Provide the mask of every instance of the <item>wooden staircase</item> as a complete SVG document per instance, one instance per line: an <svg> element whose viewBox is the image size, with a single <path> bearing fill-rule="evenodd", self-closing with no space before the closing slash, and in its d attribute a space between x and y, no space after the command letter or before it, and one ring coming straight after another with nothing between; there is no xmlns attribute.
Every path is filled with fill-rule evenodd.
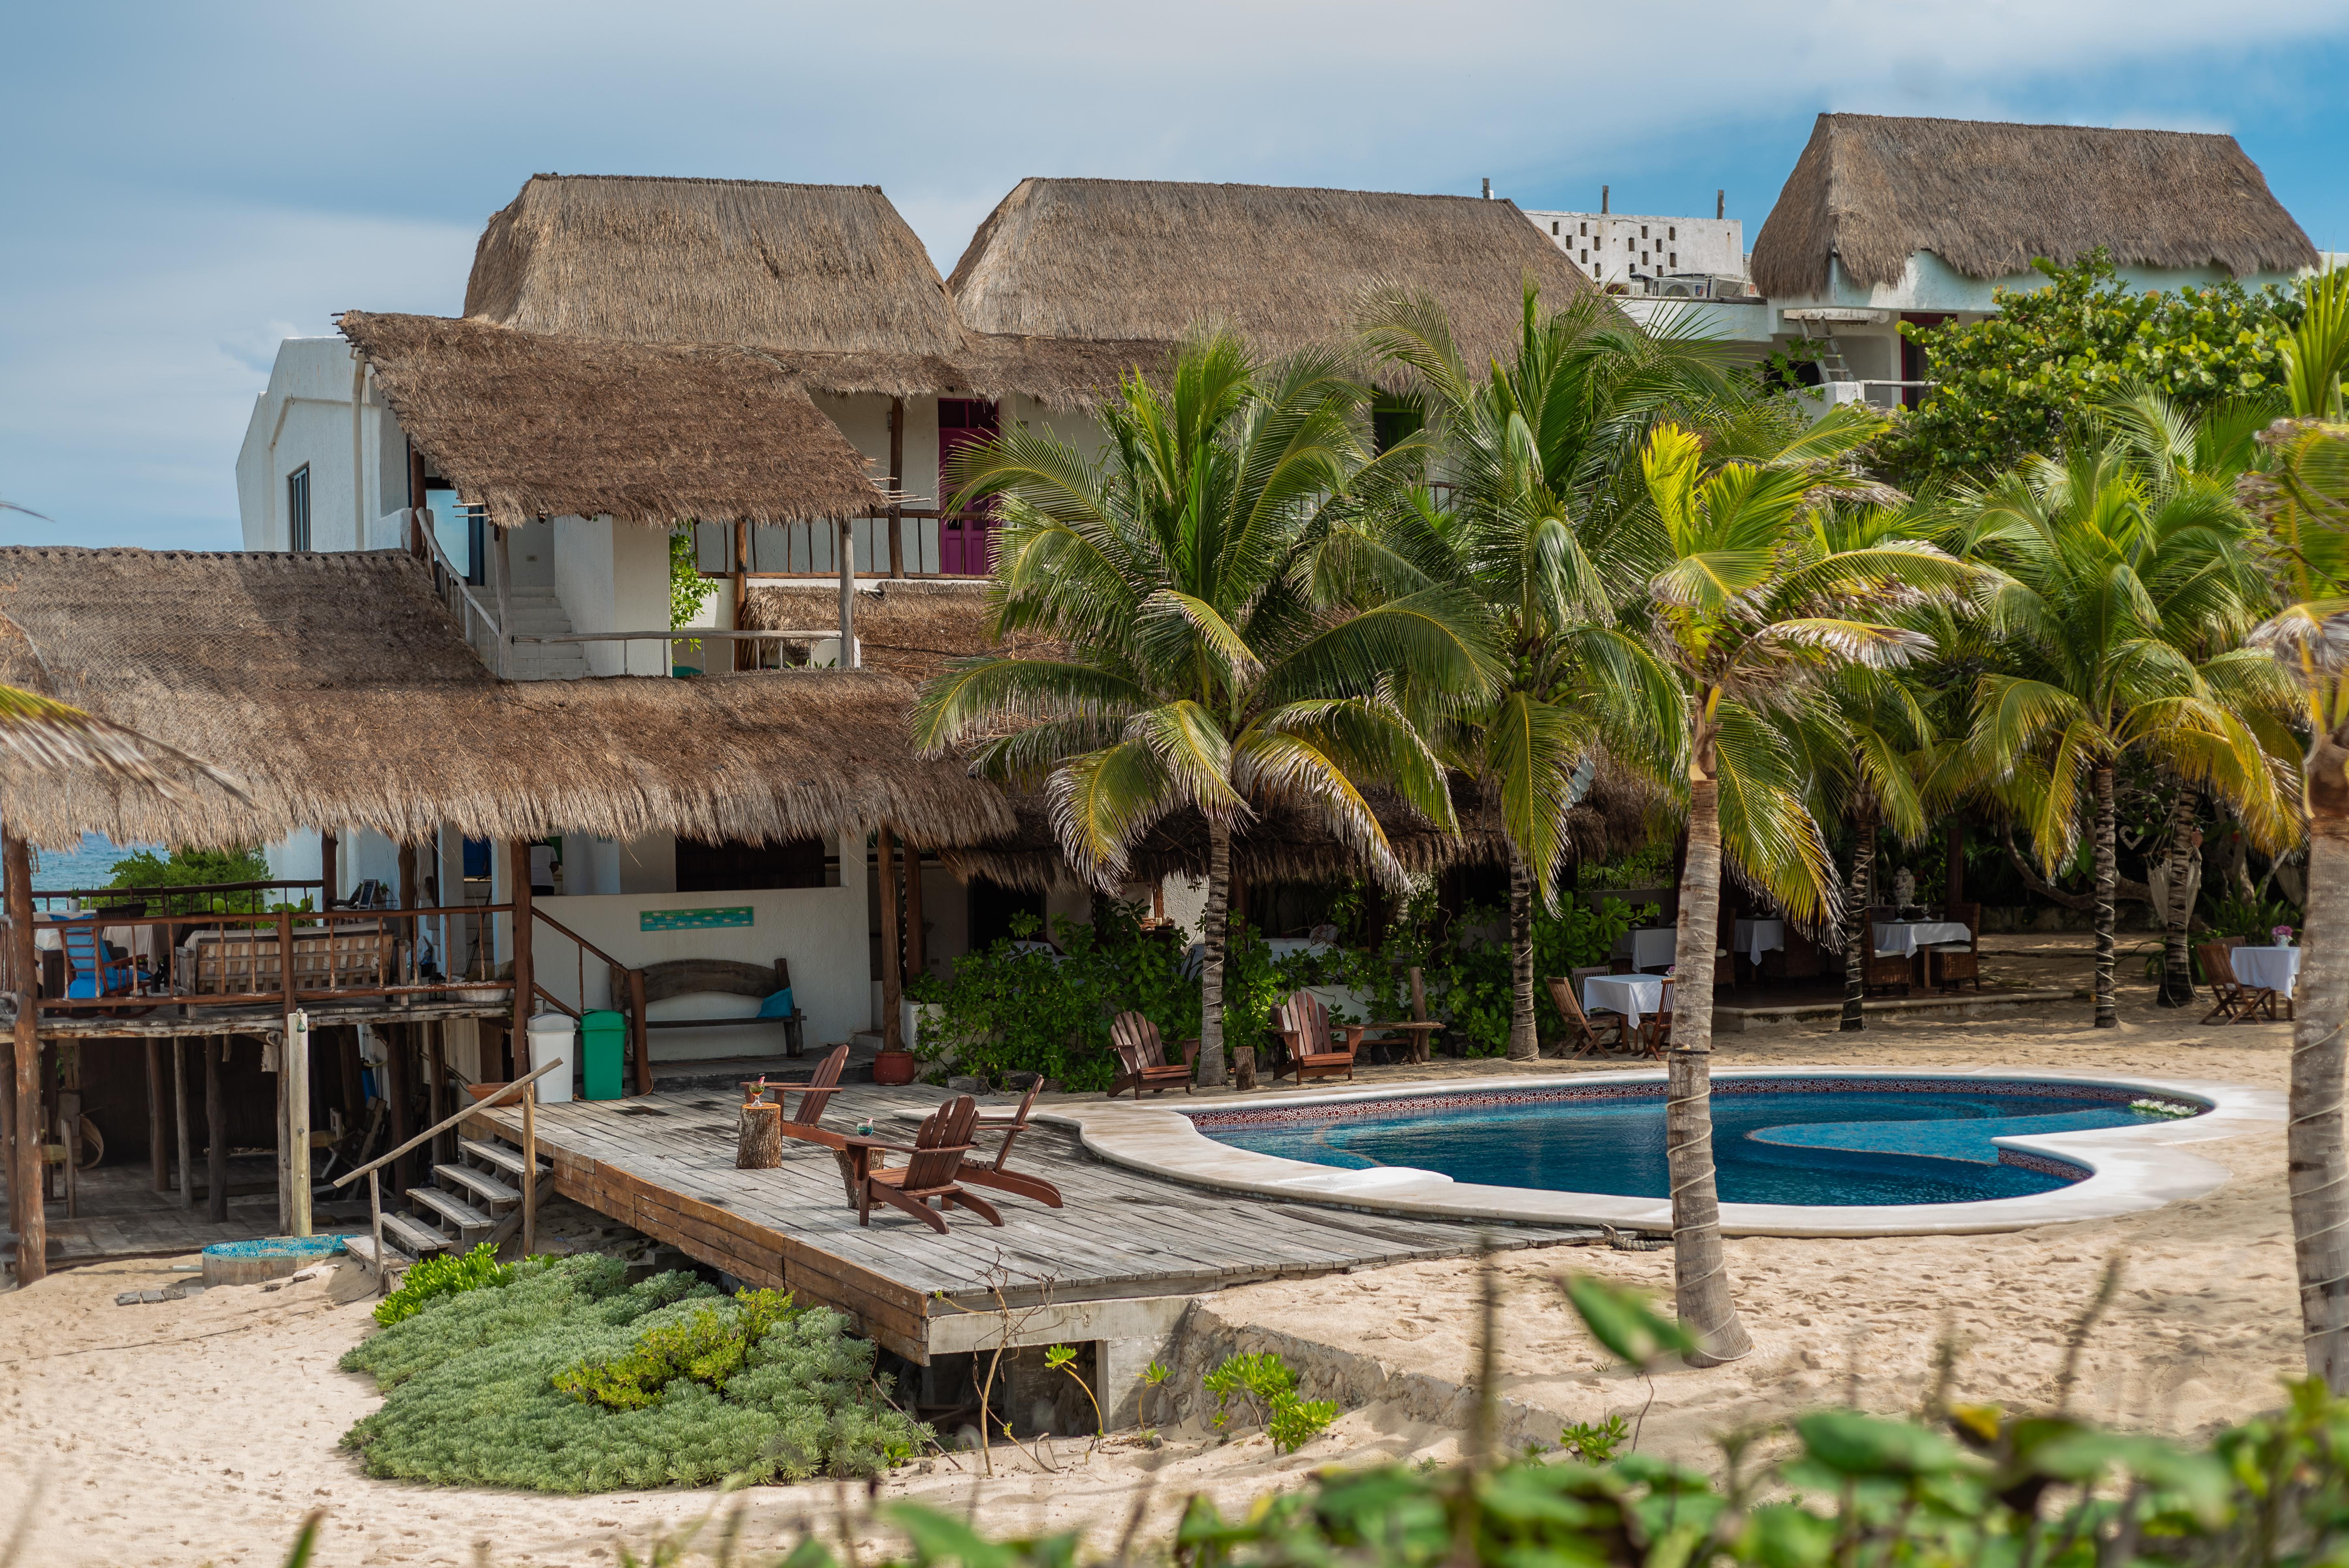
<svg viewBox="0 0 2349 1568"><path fill-rule="evenodd" d="M518 1229L522 1220L523 1155L506 1142L459 1137L457 1162L433 1164L430 1185L406 1189L407 1212L387 1208L380 1217L385 1247L378 1259L371 1235L354 1236L347 1241L347 1250L365 1266L379 1272L401 1272L423 1256L464 1251L482 1241L502 1242ZM551 1188L551 1162L540 1158L536 1191L542 1201Z"/></svg>

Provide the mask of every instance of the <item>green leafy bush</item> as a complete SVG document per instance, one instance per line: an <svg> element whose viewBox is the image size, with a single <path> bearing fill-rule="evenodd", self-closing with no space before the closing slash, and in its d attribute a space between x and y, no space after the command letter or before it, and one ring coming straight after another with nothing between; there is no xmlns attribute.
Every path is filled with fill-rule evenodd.
<svg viewBox="0 0 2349 1568"><path fill-rule="evenodd" d="M112 888L168 888L265 880L272 876L264 856L256 848L213 850L180 846L160 857L149 850L134 851L115 862L108 885ZM261 894L249 890L232 894L162 894L150 902L158 913L257 911L261 906ZM306 895L298 907L306 910L310 906Z"/></svg>
<svg viewBox="0 0 2349 1568"><path fill-rule="evenodd" d="M796 1479L820 1474L870 1476L912 1455L931 1434L889 1406L870 1344L847 1337L845 1318L824 1308L789 1313L767 1292L730 1300L686 1272L664 1273L631 1286L619 1260L590 1254L517 1264L510 1283L431 1299L414 1315L367 1339L343 1358L344 1369L371 1373L387 1391L384 1406L344 1436L370 1475L452 1485L496 1485L562 1492ZM657 1384L647 1403L622 1408L557 1387L558 1377L585 1366L638 1366L637 1387ZM702 1378L688 1355L682 1373L660 1381L647 1347L678 1347L689 1340L700 1348ZM719 1327L698 1339L705 1314Z"/></svg>
<svg viewBox="0 0 2349 1568"><path fill-rule="evenodd" d="M751 1350L771 1329L792 1315L791 1297L768 1290L738 1292L733 1314L705 1307L689 1320L647 1330L626 1354L586 1361L556 1376L553 1382L557 1389L615 1409L642 1409L656 1404L671 1384L686 1378L722 1394L729 1379L742 1369Z"/></svg>
<svg viewBox="0 0 2349 1568"><path fill-rule="evenodd" d="M430 1255L419 1259L403 1276L401 1287L380 1301L373 1311L376 1323L388 1326L414 1316L429 1300L476 1289L511 1282L514 1269L497 1263L495 1246L486 1241L461 1256Z"/></svg>
<svg viewBox="0 0 2349 1568"><path fill-rule="evenodd" d="M1333 1401L1304 1401L1297 1398L1297 1376L1276 1353L1234 1353L1202 1377L1203 1388L1216 1399L1216 1413L1209 1419L1217 1428L1226 1426L1233 1415L1232 1401L1237 1397L1254 1407L1258 1422L1265 1427L1277 1452L1291 1453L1331 1425L1339 1412Z"/></svg>

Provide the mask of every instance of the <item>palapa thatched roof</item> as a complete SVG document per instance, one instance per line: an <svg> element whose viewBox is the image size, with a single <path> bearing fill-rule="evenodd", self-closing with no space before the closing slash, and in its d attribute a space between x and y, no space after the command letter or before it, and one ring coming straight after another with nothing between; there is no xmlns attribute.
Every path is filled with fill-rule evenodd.
<svg viewBox="0 0 2349 1568"><path fill-rule="evenodd" d="M1366 291L1401 285L1430 294L1448 310L1456 341L1470 365L1510 350L1519 334L1523 282L1530 275L1554 308L1594 286L1510 202L1458 197L1156 181L1032 178L1021 181L980 226L948 281L965 320L978 331L1068 339L1174 342L1197 322L1217 319L1242 330L1259 349L1274 353L1351 337Z"/></svg>
<svg viewBox="0 0 2349 1568"><path fill-rule="evenodd" d="M338 318L342 332L370 367L403 431L469 504L487 505L492 521L508 528L543 515L601 514L665 528L682 519L781 523L861 514L887 500L868 474L867 462L798 383L768 356L740 348L648 344L552 337L470 320L349 311Z"/></svg>
<svg viewBox="0 0 2349 1568"><path fill-rule="evenodd" d="M998 652L1040 658L1061 658L1061 645L1031 633L1015 633L1008 641L990 638L986 629L987 585L981 581L885 580L856 597L855 629L862 664L917 685L955 659ZM818 630L837 625L837 585L810 584L760 584L748 594L741 619L745 629ZM785 646L803 659L815 639Z"/></svg>
<svg viewBox="0 0 2349 1568"><path fill-rule="evenodd" d="M702 179L536 175L484 228L466 292L466 317L537 334L655 344L737 345L764 350L808 390L842 394L1001 398L1019 392L1060 408L1089 405L1135 365L1155 369L1160 345L1061 341L974 332L964 323L926 250L880 189Z"/></svg>
<svg viewBox="0 0 2349 1568"><path fill-rule="evenodd" d="M953 356L967 348L967 334L925 248L879 187L795 184L756 181L540 174L529 179L512 202L491 218L480 240L465 295L464 316L532 332L646 342L745 344L775 348Z"/></svg>
<svg viewBox="0 0 2349 1568"><path fill-rule="evenodd" d="M1830 256L1859 285L1898 283L1913 252L1930 251L1963 275L1987 279L2024 274L2037 257L2069 265L2102 244L2119 265L2189 269L2217 265L2238 276L2312 266L2317 255L2302 229L2271 194L2260 170L2230 135L1847 114L1823 114L1752 249L1751 275L1764 295L1783 298L1823 294L1830 282Z"/></svg>
<svg viewBox="0 0 2349 1568"><path fill-rule="evenodd" d="M90 778L60 789L0 774L0 818L34 842L64 847L93 830L117 840L217 846L264 842L303 828L370 828L409 841L448 823L471 836L510 839L571 831L621 837L660 832L757 841L864 831L885 824L926 845L989 838L1017 827L999 794L951 762L923 763L913 756L905 721L913 692L905 682L880 671L790 671L698 678L505 682L488 674L433 597L426 566L403 553L267 554L17 547L0 550L0 683L30 684L231 772L251 798L240 803L194 779L180 801Z"/></svg>

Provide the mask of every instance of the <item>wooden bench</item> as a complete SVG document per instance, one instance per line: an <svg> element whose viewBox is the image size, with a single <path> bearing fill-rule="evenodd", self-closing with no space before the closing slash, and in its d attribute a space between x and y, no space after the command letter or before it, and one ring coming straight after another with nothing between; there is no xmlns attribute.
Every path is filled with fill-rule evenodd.
<svg viewBox="0 0 2349 1568"><path fill-rule="evenodd" d="M761 999L792 986L787 959L779 958L771 967L737 961L712 959L688 959L651 963L642 970L645 1002L649 1004L678 996L700 992L741 995ZM749 1026L781 1026L789 1057L803 1055L805 1012L795 1004L790 1018L740 1017L645 1020L646 1029L711 1029ZM612 970L612 993L618 1010L626 1012L629 988L626 969Z"/></svg>
<svg viewBox="0 0 2349 1568"><path fill-rule="evenodd" d="M398 982L401 967L400 944L396 935L377 921L336 921L331 926L295 925L292 929L294 984L303 992L384 986ZM283 955L275 929L198 930L180 949L180 977L187 992L218 995L280 992L284 988Z"/></svg>

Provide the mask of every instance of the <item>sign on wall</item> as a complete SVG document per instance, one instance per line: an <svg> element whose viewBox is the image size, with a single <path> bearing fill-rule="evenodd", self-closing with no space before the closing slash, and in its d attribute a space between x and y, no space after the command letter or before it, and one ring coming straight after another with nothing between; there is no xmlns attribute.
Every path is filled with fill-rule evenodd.
<svg viewBox="0 0 2349 1568"><path fill-rule="evenodd" d="M754 909L750 905L692 909L644 910L640 912L640 932L672 931L750 926L754 925Z"/></svg>

